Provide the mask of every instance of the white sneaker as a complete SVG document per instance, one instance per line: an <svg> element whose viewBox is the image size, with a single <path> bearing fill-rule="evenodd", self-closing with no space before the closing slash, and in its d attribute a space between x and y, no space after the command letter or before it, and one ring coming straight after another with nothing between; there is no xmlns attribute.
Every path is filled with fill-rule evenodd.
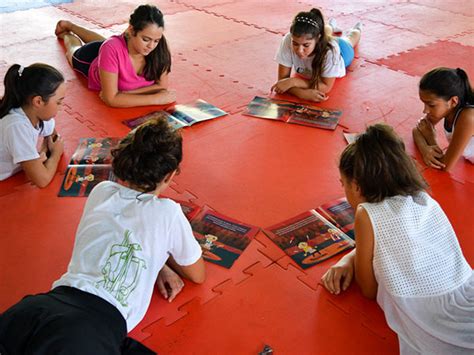
<svg viewBox="0 0 474 355"><path fill-rule="evenodd" d="M330 18L328 22L329 25L332 29L334 34L341 33L342 33L342 28L341 30L338 26L335 18Z"/></svg>
<svg viewBox="0 0 474 355"><path fill-rule="evenodd" d="M357 22L353 27L353 29L356 29L360 31L358 32L362 32L362 28L363 26L362 22Z"/></svg>

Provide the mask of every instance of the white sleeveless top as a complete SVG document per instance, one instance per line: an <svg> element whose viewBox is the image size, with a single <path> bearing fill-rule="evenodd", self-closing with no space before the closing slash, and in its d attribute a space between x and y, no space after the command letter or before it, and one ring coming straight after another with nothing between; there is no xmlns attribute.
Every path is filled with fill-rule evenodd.
<svg viewBox="0 0 474 355"><path fill-rule="evenodd" d="M469 104L459 109L458 109L455 115L455 117L453 121L453 125L451 129L451 131L450 132L446 126L447 125L443 125L445 135L449 143L451 143L452 137L454 133L456 122L460 114L464 108L474 108L474 105ZM463 157L469 161L474 164L474 137L473 135L468 143L468 144L464 150L463 155Z"/></svg>
<svg viewBox="0 0 474 355"><path fill-rule="evenodd" d="M464 257L451 224L437 202L423 191L414 196L395 196L378 203L365 203L361 204L367 211L374 230L374 256L373 263L374 273L378 284L377 301L384 311L388 324L398 334L401 354L472 354L474 350L474 273Z"/></svg>

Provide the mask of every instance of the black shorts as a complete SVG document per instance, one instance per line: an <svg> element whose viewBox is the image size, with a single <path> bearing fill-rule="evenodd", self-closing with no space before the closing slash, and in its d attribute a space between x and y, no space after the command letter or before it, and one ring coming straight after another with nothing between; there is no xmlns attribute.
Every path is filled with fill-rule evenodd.
<svg viewBox="0 0 474 355"><path fill-rule="evenodd" d="M72 63L73 69L78 71L87 77L88 77L88 73L90 65L94 59L98 56L100 47L104 41L96 41L90 42L85 44L75 51L72 57Z"/></svg>
<svg viewBox="0 0 474 355"><path fill-rule="evenodd" d="M127 337L126 321L116 307L99 297L72 287L60 286L46 293L26 297L0 315L0 353L9 355L16 354L53 354L58 353L73 354L155 354L141 344Z"/></svg>

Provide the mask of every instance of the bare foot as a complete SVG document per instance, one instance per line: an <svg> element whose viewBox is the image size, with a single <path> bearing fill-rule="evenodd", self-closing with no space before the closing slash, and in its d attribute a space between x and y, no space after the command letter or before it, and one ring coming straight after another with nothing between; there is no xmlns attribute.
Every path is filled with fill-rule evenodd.
<svg viewBox="0 0 474 355"><path fill-rule="evenodd" d="M55 33L57 37L63 39L65 35L69 33L70 32L72 28L72 24L70 21L64 20L59 20L56 26Z"/></svg>

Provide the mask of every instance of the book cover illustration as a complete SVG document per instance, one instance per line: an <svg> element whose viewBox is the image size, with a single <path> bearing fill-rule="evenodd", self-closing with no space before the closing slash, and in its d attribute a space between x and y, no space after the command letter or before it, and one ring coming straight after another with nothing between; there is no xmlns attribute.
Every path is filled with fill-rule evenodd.
<svg viewBox="0 0 474 355"><path fill-rule="evenodd" d="M313 127L334 130L338 123L343 111L317 107L313 106L300 104L284 100L273 99L256 96L249 104L243 114L255 117L275 120L303 125Z"/></svg>
<svg viewBox="0 0 474 355"><path fill-rule="evenodd" d="M301 268L306 269L323 261L343 251L354 247L355 242L339 229L314 210L310 210L288 220L267 228L264 230L271 240L297 263Z"/></svg>
<svg viewBox="0 0 474 355"><path fill-rule="evenodd" d="M190 126L195 123L216 118L226 115L228 113L201 99L199 99L194 102L187 104L179 104L164 111L155 111L143 116L123 121L125 125L132 129L149 120L161 116L165 116L167 119L169 124L176 129L188 126Z"/></svg>
<svg viewBox="0 0 474 355"><path fill-rule="evenodd" d="M353 209L344 197L336 200L326 203L318 207L317 211L327 218L330 221L334 224L352 239L355 240L354 227L354 221L355 215Z"/></svg>
<svg viewBox="0 0 474 355"><path fill-rule="evenodd" d="M185 201L175 200L178 204L180 204L182 210L186 218L190 221L198 214L201 208L193 203Z"/></svg>
<svg viewBox="0 0 474 355"><path fill-rule="evenodd" d="M115 177L113 174L111 165L70 165L67 170L58 196L65 197L65 196L74 197L79 197L88 196L94 187L99 183L103 181L116 181Z"/></svg>
<svg viewBox="0 0 474 355"><path fill-rule="evenodd" d="M111 150L117 146L121 138L114 137L112 138L81 138L78 147L71 158L70 165L77 165L100 164L111 164L112 159Z"/></svg>
<svg viewBox="0 0 474 355"><path fill-rule="evenodd" d="M111 163L112 159L111 150L117 146L121 138L111 137L107 138L81 138L78 146L72 157L65 174L58 196L62 197L66 196L71 197L75 196L79 197L88 196L94 186L103 181L115 181L116 179L112 172L112 168Z"/></svg>
<svg viewBox="0 0 474 355"><path fill-rule="evenodd" d="M196 217L192 219L191 224L194 234L203 251L203 258L208 261L225 267L229 269L250 243L253 238L258 232L259 228L233 219L206 208L204 208Z"/></svg>

